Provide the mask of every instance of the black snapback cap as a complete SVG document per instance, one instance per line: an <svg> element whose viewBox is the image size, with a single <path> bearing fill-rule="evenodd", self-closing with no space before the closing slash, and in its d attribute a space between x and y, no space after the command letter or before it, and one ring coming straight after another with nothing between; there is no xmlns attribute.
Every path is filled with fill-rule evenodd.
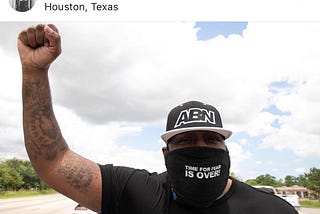
<svg viewBox="0 0 320 214"><path fill-rule="evenodd" d="M167 143L169 139L176 135L184 132L193 131L210 131L218 133L222 135L226 139L231 136L232 132L223 128L222 121L219 113L216 108L210 105L197 101L190 101L177 106L169 112L167 120L166 132L161 135L161 138Z"/></svg>

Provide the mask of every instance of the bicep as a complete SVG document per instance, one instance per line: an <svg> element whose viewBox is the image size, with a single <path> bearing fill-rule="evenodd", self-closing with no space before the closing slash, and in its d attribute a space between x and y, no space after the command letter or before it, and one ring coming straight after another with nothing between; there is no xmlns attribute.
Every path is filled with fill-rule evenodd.
<svg viewBox="0 0 320 214"><path fill-rule="evenodd" d="M65 153L58 164L52 169L51 174L53 175L47 176L46 180L49 185L56 190L61 193L77 202L82 204L88 208L95 211L100 212L101 210L101 173L98 164L87 159L70 150Z"/></svg>

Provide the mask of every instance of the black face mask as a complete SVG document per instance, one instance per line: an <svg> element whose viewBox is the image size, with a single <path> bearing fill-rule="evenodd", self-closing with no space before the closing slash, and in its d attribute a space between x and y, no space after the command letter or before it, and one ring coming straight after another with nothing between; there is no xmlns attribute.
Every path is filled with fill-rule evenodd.
<svg viewBox="0 0 320 214"><path fill-rule="evenodd" d="M228 151L221 149L202 147L190 147L188 148L183 148L168 152L166 159L166 165L170 182L171 182L174 198L176 201L185 205L200 208L206 208L213 204L216 199L222 194L226 186L229 175L230 160Z"/></svg>

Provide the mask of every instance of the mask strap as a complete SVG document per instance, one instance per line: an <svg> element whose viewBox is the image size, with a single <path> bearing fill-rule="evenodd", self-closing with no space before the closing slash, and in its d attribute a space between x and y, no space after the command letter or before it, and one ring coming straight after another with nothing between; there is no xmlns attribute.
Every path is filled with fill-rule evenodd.
<svg viewBox="0 0 320 214"><path fill-rule="evenodd" d="M169 143L167 143L166 146L167 151L169 152Z"/></svg>
<svg viewBox="0 0 320 214"><path fill-rule="evenodd" d="M227 146L225 146L226 147L226 151L229 155L229 151Z"/></svg>

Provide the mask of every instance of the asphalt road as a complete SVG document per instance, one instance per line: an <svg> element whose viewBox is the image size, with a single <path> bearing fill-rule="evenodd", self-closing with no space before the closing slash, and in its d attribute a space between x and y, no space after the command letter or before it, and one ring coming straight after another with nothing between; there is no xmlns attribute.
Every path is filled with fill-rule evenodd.
<svg viewBox="0 0 320 214"><path fill-rule="evenodd" d="M23 213L42 214L72 214L72 212L77 203L70 199L60 194L51 194L53 195L38 196L21 198L7 199L0 199L0 214L19 214ZM320 214L320 209L302 208L301 209L298 214Z"/></svg>
<svg viewBox="0 0 320 214"><path fill-rule="evenodd" d="M37 196L20 198L8 199L0 199L0 214L19 214L23 213L42 214L71 214L77 203L70 199L60 194L51 194L53 195Z"/></svg>
<svg viewBox="0 0 320 214"><path fill-rule="evenodd" d="M320 214L320 209L306 208L301 208L299 212L299 214Z"/></svg>

